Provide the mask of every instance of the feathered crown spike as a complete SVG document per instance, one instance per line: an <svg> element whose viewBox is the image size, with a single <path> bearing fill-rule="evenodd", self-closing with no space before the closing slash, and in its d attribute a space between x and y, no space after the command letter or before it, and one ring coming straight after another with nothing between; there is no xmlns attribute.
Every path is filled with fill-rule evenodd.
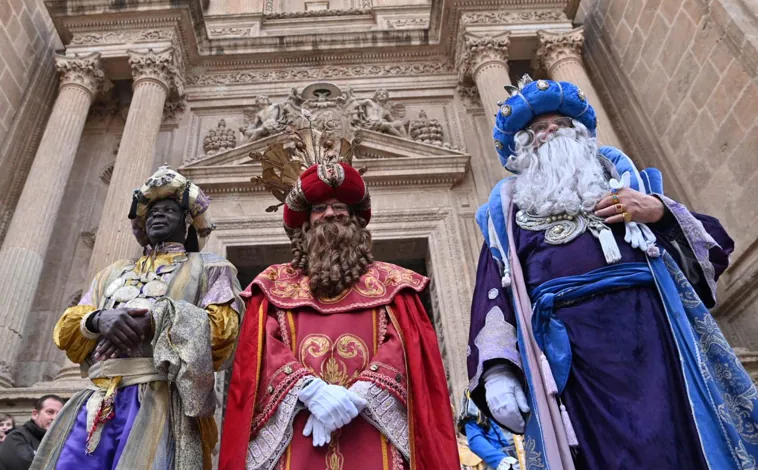
<svg viewBox="0 0 758 470"><path fill-rule="evenodd" d="M297 130L289 125L285 130L286 141L272 144L267 147L263 153L251 152L249 157L262 163L262 175L250 179L253 183L262 185L278 199L280 204L267 207L266 212L276 212L285 202L288 194L296 184L301 173L313 165L344 162L352 166L352 162L355 146L360 142L357 138L351 141L343 137L336 142L323 132L314 129L312 123L312 114L304 108L301 113L302 117L308 121L308 127ZM358 171L362 174L367 170L363 168Z"/></svg>

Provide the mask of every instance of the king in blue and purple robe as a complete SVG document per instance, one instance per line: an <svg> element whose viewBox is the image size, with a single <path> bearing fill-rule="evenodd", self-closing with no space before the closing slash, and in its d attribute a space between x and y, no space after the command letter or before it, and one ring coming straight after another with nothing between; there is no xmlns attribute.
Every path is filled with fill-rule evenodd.
<svg viewBox="0 0 758 470"><path fill-rule="evenodd" d="M758 455L758 392L708 310L716 302L716 281L727 267L734 244L717 219L693 212L664 194L662 175L653 167L639 172L629 158L614 147L595 147L595 113L580 89L569 83L526 79L517 87L506 87L511 96L499 109L494 140L504 166L516 174L498 183L476 217L485 239L478 266L467 359L471 396L481 410L511 431L525 436L526 469L755 469Z"/></svg>

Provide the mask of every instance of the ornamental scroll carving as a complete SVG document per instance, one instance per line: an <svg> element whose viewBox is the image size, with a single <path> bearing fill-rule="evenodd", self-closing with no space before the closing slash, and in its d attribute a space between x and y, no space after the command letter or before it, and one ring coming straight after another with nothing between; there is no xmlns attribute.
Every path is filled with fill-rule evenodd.
<svg viewBox="0 0 758 470"><path fill-rule="evenodd" d="M55 56L55 62L56 70L60 74L59 81L59 87L75 85L84 88L94 96L98 93L105 90L110 84L106 80L100 59L100 53L94 52L85 56L81 56L77 54L73 57L61 56Z"/></svg>
<svg viewBox="0 0 758 470"><path fill-rule="evenodd" d="M184 80L180 70L176 65L174 55L174 47L169 47L161 51L157 52L150 49L146 52L136 51L132 50L128 51L129 57L128 61L131 68L132 74L135 84L141 80L154 80L163 84L169 92L176 96L184 96Z"/></svg>
<svg viewBox="0 0 758 470"><path fill-rule="evenodd" d="M130 43L144 41L170 40L174 38L174 33L172 29L149 29L145 30L96 32L90 32L74 33L71 42L72 45L93 45L116 44Z"/></svg>
<svg viewBox="0 0 758 470"><path fill-rule="evenodd" d="M566 33L556 33L545 31L537 31L539 46L535 56L535 60L537 64L549 72L561 62L566 59L581 59L584 38L583 27L581 27Z"/></svg>
<svg viewBox="0 0 758 470"><path fill-rule="evenodd" d="M276 80L292 80L297 81L314 80L326 80L336 78L361 77L400 76L428 75L433 74L447 74L456 70L451 63L428 62L426 63L394 64L339 66L331 66L319 68L293 68L281 70L268 70L210 74L189 76L186 83L192 86L209 86L260 83L266 83Z"/></svg>
<svg viewBox="0 0 758 470"><path fill-rule="evenodd" d="M474 12L464 13L461 17L461 24L467 25L474 24L518 24L540 22L551 22L568 21L568 18L564 12L560 10L546 10L542 11L509 11L487 12Z"/></svg>
<svg viewBox="0 0 758 470"><path fill-rule="evenodd" d="M462 48L458 65L459 75L459 80L462 82L470 80L475 80L475 75L480 67L486 63L494 61L507 63L508 55L508 50L510 43L510 32L505 32L495 36L487 35L479 36L468 33L464 35Z"/></svg>

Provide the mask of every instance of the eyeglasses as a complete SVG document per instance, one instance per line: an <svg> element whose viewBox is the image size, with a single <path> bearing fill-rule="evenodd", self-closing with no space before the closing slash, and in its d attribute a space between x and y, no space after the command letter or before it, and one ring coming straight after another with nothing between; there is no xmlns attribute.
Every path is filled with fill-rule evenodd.
<svg viewBox="0 0 758 470"><path fill-rule="evenodd" d="M545 131L553 124L561 128L568 128L573 127L573 123L572 118L564 116L550 120L540 121L533 124L527 127L527 129L532 131L536 135Z"/></svg>
<svg viewBox="0 0 758 470"><path fill-rule="evenodd" d="M348 213L349 209L348 205L344 203L333 203L329 204L322 204L314 205L310 208L312 213L320 214L325 213L328 207L331 207L334 213Z"/></svg>

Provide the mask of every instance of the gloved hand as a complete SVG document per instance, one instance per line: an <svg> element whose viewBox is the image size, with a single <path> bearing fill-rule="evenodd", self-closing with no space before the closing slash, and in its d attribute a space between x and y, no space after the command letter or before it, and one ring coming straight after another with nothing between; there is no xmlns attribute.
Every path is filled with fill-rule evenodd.
<svg viewBox="0 0 758 470"><path fill-rule="evenodd" d="M330 443L331 439L331 433L327 431L326 426L311 413L307 421L302 434L307 437L313 434L313 446L318 447Z"/></svg>
<svg viewBox="0 0 758 470"><path fill-rule="evenodd" d="M518 462L518 460L512 457L508 456L506 456L501 460L496 469L497 470L512 470L514 467Z"/></svg>
<svg viewBox="0 0 758 470"><path fill-rule="evenodd" d="M506 364L498 364L489 368L484 375L485 396L487 404L495 420L503 426L516 433L523 433L525 424L522 413L529 413L530 409L520 381Z"/></svg>
<svg viewBox="0 0 758 470"><path fill-rule="evenodd" d="M299 392L299 398L313 415L323 423L329 433L344 426L354 419L367 404L363 398L341 386L328 384L319 378L315 378Z"/></svg>
<svg viewBox="0 0 758 470"><path fill-rule="evenodd" d="M635 249L639 249L646 252L647 246L647 242L639 225L636 222L632 221L630 222L625 222L625 236L624 240L629 244Z"/></svg>

